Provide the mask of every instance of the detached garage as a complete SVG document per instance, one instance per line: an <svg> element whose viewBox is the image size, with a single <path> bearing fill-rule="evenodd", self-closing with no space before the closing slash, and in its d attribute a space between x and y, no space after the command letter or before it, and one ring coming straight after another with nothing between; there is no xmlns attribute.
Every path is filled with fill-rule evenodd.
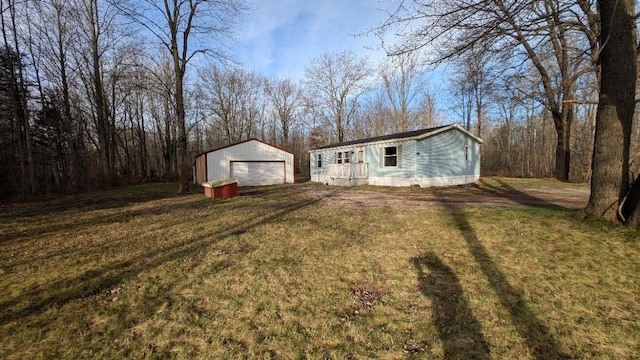
<svg viewBox="0 0 640 360"><path fill-rule="evenodd" d="M223 147L200 154L195 158L194 175L195 182L199 184L225 178L235 178L238 182L238 186L257 186L288 183L294 183L294 154L258 139L251 139Z"/></svg>

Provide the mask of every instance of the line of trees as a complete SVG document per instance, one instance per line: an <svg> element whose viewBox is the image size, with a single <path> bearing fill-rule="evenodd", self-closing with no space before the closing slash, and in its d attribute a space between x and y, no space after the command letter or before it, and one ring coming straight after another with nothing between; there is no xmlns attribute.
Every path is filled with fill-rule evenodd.
<svg viewBox="0 0 640 360"><path fill-rule="evenodd" d="M396 54L411 53L427 47L431 62L455 61L462 81L457 93L462 99L463 118L470 119L475 106L475 118L478 132L482 131L486 116L482 113L488 96L498 96L497 106L505 123L496 138L504 146L507 156L511 156L512 120L521 113L513 108L529 101L542 107L545 115L551 118L556 134L554 175L558 180L570 181L573 167L585 161L574 162L572 150L582 147L590 161L586 177L591 179L591 196L585 211L586 216L613 220L630 217L627 222L634 227L640 226L640 210L637 204L640 197L640 184L630 187L633 180L630 164L637 152L638 138L633 125L637 76L637 3L632 0L509 0L454 0L445 2L430 0L413 0L402 3L377 30L383 34L391 29L399 32L402 40L389 50ZM593 145L587 146L576 138L576 122L580 121L581 113L595 115L591 127ZM508 160L500 167L510 173L509 166L523 164ZM520 147L535 139L535 134L522 137ZM535 145L538 152L545 149ZM593 111L594 102L598 109Z"/></svg>
<svg viewBox="0 0 640 360"><path fill-rule="evenodd" d="M0 145L0 192L1 196L49 193L70 193L99 188L108 188L123 182L159 179L180 180L179 192L187 191L192 160L188 144L188 128L192 123L189 66L194 60L223 61L235 24L246 6L242 0L222 0L214 2L199 0L141 0L87 0L75 1L53 0L0 0L1 26L0 64L3 86L0 90L2 139Z"/></svg>
<svg viewBox="0 0 640 360"><path fill-rule="evenodd" d="M307 171L305 157L310 145L394 131L394 127L387 126L387 114L377 117L376 123L365 125L361 118L373 119L363 104L376 72L366 59L348 51L328 54L310 61L304 81L269 78L238 66L229 55L232 46L234 24L238 23L247 5L242 1L164 0L84 0L73 2L58 0L0 0L2 42L0 46L0 132L0 198L50 194L67 194L95 189L106 189L121 184L160 180L179 181L179 192L188 191L193 157L200 152L252 137L259 137L296 152L299 172Z"/></svg>
<svg viewBox="0 0 640 360"><path fill-rule="evenodd" d="M238 65L229 55L234 34L248 5L240 0L83 0L75 2L60 0L0 0L2 41L0 51L0 198L46 194L64 194L154 180L179 181L179 192L188 191L193 157L200 152L256 136L297 153L297 174L303 178L308 170L307 150L323 144L457 122L484 139L482 171L484 175L554 177L564 181L592 181L593 192L588 215L616 219L619 206L637 173L638 126L634 126L634 100L620 100L612 112L625 118L607 126L607 106L600 95L621 89L624 79L636 79L636 53L618 51L627 47L611 44L618 40L637 44L634 1L541 0L406 1L375 31L400 33L400 40L388 52L393 55L377 65L349 50L327 53L309 60L303 80L269 78ZM432 66L447 62L451 75L449 79L430 80ZM619 164L612 170L602 170L614 157ZM635 94L635 81L624 88L625 94ZM624 66L610 64L632 57ZM605 26L606 15L616 26ZM619 153L604 151L613 146ZM625 69L622 75L610 69Z"/></svg>

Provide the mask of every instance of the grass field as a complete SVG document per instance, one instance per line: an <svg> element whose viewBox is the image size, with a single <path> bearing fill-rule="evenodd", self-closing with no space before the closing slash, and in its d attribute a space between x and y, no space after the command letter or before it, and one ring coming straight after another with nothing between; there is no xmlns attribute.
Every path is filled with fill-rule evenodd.
<svg viewBox="0 0 640 360"><path fill-rule="evenodd" d="M406 359L631 359L640 357L640 234L602 221L583 221L579 210L554 207L470 208L448 203L438 210L373 207L356 210L333 206L330 196L318 197L310 184L244 189L239 198L213 201L198 193L177 197L175 184L153 184L41 202L2 206L0 218L0 359L139 359L143 358L218 359L254 358L303 359ZM517 187L518 180L504 180L495 183ZM549 185L539 180L527 182L527 186ZM339 188L335 192L366 192Z"/></svg>

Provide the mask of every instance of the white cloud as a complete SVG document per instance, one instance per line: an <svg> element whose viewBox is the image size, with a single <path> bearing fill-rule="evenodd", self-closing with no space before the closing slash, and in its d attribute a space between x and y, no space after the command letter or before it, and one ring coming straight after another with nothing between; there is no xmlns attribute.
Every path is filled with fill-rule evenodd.
<svg viewBox="0 0 640 360"><path fill-rule="evenodd" d="M384 56L384 52L371 50L379 45L374 36L354 36L362 33L384 20L385 15L377 9L378 3L370 0L357 0L353 1L335 0L313 1L278 0L255 3L251 12L247 15L245 24L240 33L241 47L238 51L238 56L247 68L252 69L266 76L300 78L304 75L304 68L308 63L310 58L318 57L327 52L349 49L370 59L371 63L376 63Z"/></svg>

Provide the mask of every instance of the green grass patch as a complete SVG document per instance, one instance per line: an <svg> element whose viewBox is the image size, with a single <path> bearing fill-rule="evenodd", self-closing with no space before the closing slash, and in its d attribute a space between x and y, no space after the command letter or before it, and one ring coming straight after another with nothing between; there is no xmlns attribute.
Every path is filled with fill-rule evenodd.
<svg viewBox="0 0 640 360"><path fill-rule="evenodd" d="M352 211L332 205L330 196L322 197L300 185L243 189L239 198L212 201L199 193L175 196L176 184L134 187L44 202L5 207L0 218L0 357L4 359L45 358L175 358L186 359L285 358L337 359L350 358L542 359L565 358L632 359L640 352L640 237L637 232L599 221L582 221L579 211L553 208L483 209L464 210L450 206L442 211L377 207Z"/></svg>
<svg viewBox="0 0 640 360"><path fill-rule="evenodd" d="M553 179L523 178L483 177L478 183L447 187L435 187L421 188L417 186L405 187L391 187L367 185L356 186L351 188L353 190L358 190L389 193L412 194L440 194L466 196L470 194L463 191L465 190L473 192L477 194L484 194L488 191L499 191L505 193L518 193L529 189L544 190L589 190L589 184L585 183L574 183L564 182ZM315 183L308 183L317 186L323 186L323 185Z"/></svg>

